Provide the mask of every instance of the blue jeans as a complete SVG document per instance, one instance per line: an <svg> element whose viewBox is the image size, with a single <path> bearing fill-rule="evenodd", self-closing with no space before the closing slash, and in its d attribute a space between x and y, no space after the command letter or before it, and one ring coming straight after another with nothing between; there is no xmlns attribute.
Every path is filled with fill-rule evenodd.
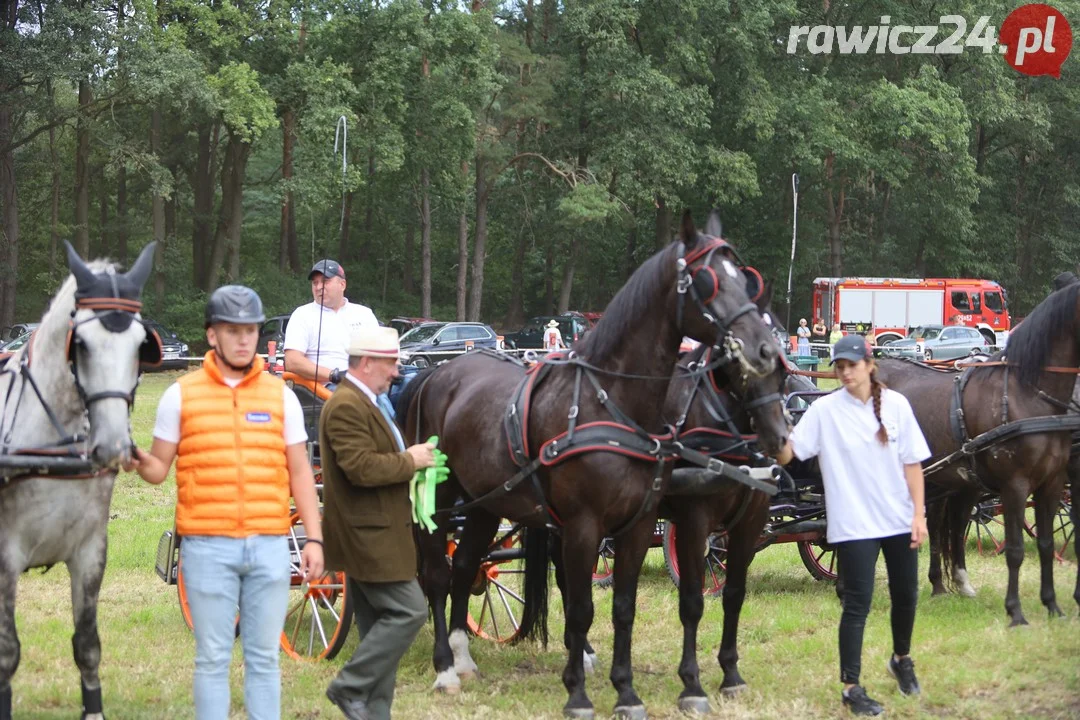
<svg viewBox="0 0 1080 720"><path fill-rule="evenodd" d="M227 720L230 705L229 674L238 606L244 661L244 692L247 715L251 720L278 720L280 716L279 640L284 624L290 588L290 568L287 536L240 537L186 536L180 544L184 579L193 622L196 645L194 680L194 701L197 720Z"/></svg>

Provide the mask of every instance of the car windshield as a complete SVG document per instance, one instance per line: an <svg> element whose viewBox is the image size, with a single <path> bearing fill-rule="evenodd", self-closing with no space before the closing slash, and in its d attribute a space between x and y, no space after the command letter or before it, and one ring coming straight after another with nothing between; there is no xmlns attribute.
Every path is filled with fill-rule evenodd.
<svg viewBox="0 0 1080 720"><path fill-rule="evenodd" d="M33 331L29 332L26 332L16 338L9 341L0 347L4 352L14 352L23 347L29 339Z"/></svg>
<svg viewBox="0 0 1080 720"><path fill-rule="evenodd" d="M441 324L429 324L419 326L405 333L400 339L400 344L411 343L420 343L428 341L445 325Z"/></svg>
<svg viewBox="0 0 1080 720"><path fill-rule="evenodd" d="M907 338L917 340L930 340L937 339L941 332L941 328L932 328L916 327L908 334Z"/></svg>
<svg viewBox="0 0 1080 720"><path fill-rule="evenodd" d="M156 332L162 340L175 339L176 335L157 322L150 321L147 324Z"/></svg>

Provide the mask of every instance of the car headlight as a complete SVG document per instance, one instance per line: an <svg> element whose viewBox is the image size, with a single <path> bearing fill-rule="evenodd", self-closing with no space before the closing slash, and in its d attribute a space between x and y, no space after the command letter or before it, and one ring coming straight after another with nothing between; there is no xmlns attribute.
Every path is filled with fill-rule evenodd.
<svg viewBox="0 0 1080 720"><path fill-rule="evenodd" d="M186 344L181 343L180 348L180 353L183 355L187 355L189 351L189 346Z"/></svg>

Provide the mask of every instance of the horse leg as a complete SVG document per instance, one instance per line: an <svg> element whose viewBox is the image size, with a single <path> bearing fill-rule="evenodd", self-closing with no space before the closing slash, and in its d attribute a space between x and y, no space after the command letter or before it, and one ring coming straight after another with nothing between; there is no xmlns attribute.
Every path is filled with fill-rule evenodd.
<svg viewBox="0 0 1080 720"><path fill-rule="evenodd" d="M602 528L598 522L585 517L570 526L565 526L562 552L565 571L565 617L568 658L562 676L563 683L569 695L563 710L566 717L590 720L594 717L594 707L585 690L583 657L584 658L587 634L594 617L594 608L592 600L592 572L595 560L595 554L602 538ZM618 586L618 562L616 568L616 589Z"/></svg>
<svg viewBox="0 0 1080 720"><path fill-rule="evenodd" d="M1039 556L1041 576L1040 589L1040 598L1051 618L1060 617L1064 615L1057 603L1053 579L1055 556L1053 528L1063 487L1062 482L1054 482L1040 487L1034 494L1037 536L1036 540Z"/></svg>
<svg viewBox="0 0 1080 720"><path fill-rule="evenodd" d="M449 644L453 654L454 669L460 680L470 680L476 677L478 669L469 652L468 624L469 598L482 562L499 527L500 518L483 509L475 509L467 513L458 545L453 558L450 590L451 596L451 606Z"/></svg>
<svg viewBox="0 0 1080 720"><path fill-rule="evenodd" d="M441 526L433 533L419 532L418 542L423 564L422 569L423 585L432 614L433 626L433 642L432 659L436 677L433 688L437 691L456 695L460 690L460 680L453 666L453 655L449 644L446 615L446 599L449 594L451 573L450 565L446 558L445 529Z"/></svg>
<svg viewBox="0 0 1080 720"><path fill-rule="evenodd" d="M945 521L947 500L940 500L927 505L927 513L930 547L930 555L928 567L928 579L932 586L932 595L946 594L947 591L943 581L942 567L942 534L950 531Z"/></svg>
<svg viewBox="0 0 1080 720"><path fill-rule="evenodd" d="M679 697L678 706L680 711L708 714L711 710L707 695L700 683L700 670L697 659L697 641L698 629L703 612L704 601L701 589L704 575L704 557L702 550L708 538L710 521L701 507L687 503L685 510L672 520L675 529L676 553L680 572L678 592L679 596L679 613L683 631L682 655L678 670L684 688Z"/></svg>
<svg viewBox="0 0 1080 720"><path fill-rule="evenodd" d="M976 591L970 582L966 568L966 549L965 536L967 525L971 517L972 511L978 499L978 495L961 494L951 498L948 502L947 530L950 534L950 545L952 553L952 576L953 586L959 594L968 597L976 597Z"/></svg>
<svg viewBox="0 0 1080 720"><path fill-rule="evenodd" d="M557 586L559 590L565 613L566 601L566 589L565 570L562 559L562 540L560 535L555 534L552 538L551 561L555 568L555 577ZM586 637L583 661L584 672L588 674L593 672L598 665L598 656ZM564 628L564 646L569 652L569 638Z"/></svg>
<svg viewBox="0 0 1080 720"><path fill-rule="evenodd" d="M20 645L15 624L15 613L16 588L19 572L7 562L2 552L0 552L0 720L12 720L12 691L10 683L17 669L20 659Z"/></svg>
<svg viewBox="0 0 1080 720"><path fill-rule="evenodd" d="M746 592L746 580L749 567L754 558L756 545L766 520L764 506L761 512L746 515L736 526L729 530L726 582L723 588L723 599L724 619L722 639L718 659L725 675L720 692L731 697L746 688L746 683L740 675L737 666L738 661L737 638L740 615Z"/></svg>
<svg viewBox="0 0 1080 720"><path fill-rule="evenodd" d="M613 656L610 679L617 692L615 716L624 720L643 720L646 716L644 705L634 690L631 653L633 624L636 610L636 595L641 566L650 546L655 526L655 511L622 533L615 541L615 553L618 560L615 567L613 608L614 642Z"/></svg>
<svg viewBox="0 0 1080 720"><path fill-rule="evenodd" d="M83 709L82 720L104 720L102 704L102 694L98 672L101 655L97 621L97 603L106 561L106 536L103 530L100 536L92 538L82 545L73 557L66 562L70 573L74 622L73 648L75 662L80 671Z"/></svg>
<svg viewBox="0 0 1080 720"><path fill-rule="evenodd" d="M1028 624L1022 612L1018 589L1020 568L1024 557L1024 538L1023 521L1029 485L1025 478L1015 478L1006 484L1001 495L1004 513L1005 531L1005 553L1009 574L1005 603L1006 612L1011 618L1010 627Z"/></svg>

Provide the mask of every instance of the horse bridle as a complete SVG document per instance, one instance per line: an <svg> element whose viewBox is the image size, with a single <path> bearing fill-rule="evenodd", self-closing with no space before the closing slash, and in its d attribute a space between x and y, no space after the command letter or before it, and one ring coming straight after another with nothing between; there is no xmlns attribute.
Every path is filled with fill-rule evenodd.
<svg viewBox="0 0 1080 720"><path fill-rule="evenodd" d="M109 298L78 298L69 323L65 352L77 391L87 411L92 403L106 399L124 399L130 409L133 405L136 391L141 377L141 364L159 365L163 356L160 337L143 319L139 319L146 332L146 336L139 349L139 359L140 365L135 384L129 392L118 390L108 390L88 395L80 380L78 370L78 350L84 345L77 332L78 327L98 320L109 332L125 332L142 308L141 301L115 297ZM93 315L77 321L75 315L81 309L94 310Z"/></svg>
<svg viewBox="0 0 1080 720"><path fill-rule="evenodd" d="M742 316L760 311L755 302L764 292L760 274L753 268L746 266L731 245L721 238L706 237L706 245L686 254L681 240L679 245L677 292L679 296L676 307L676 324L681 332L683 325L683 307L688 293L705 319L717 327L719 341L716 346L735 359L740 359L742 352L742 342L732 336L731 327ZM711 266L712 257L718 250L729 254L733 257L747 282L749 301L738 308L729 317L724 317L711 306L719 292L719 279ZM756 283L753 294L749 293L750 282ZM739 361L745 367L746 363Z"/></svg>

